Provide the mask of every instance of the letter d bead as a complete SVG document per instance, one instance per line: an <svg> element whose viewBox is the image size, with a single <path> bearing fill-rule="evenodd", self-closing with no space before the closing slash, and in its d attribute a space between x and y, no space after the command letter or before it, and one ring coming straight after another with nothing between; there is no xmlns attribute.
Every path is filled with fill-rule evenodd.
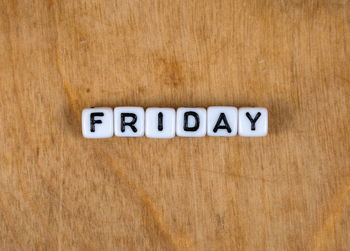
<svg viewBox="0 0 350 251"><path fill-rule="evenodd" d="M194 108L182 107L177 109L176 120L176 132L177 136L186 137L202 137L206 135L206 121L207 113L205 108Z"/></svg>

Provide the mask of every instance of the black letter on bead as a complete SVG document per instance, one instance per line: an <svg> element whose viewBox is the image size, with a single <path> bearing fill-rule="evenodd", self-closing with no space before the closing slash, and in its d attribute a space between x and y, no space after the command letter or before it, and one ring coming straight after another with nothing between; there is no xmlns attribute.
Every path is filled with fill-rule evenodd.
<svg viewBox="0 0 350 251"><path fill-rule="evenodd" d="M257 113L254 119L252 119L251 114L250 116L249 112L247 112L246 115L250 121L251 123L251 130L255 131L255 124L257 120L258 120L261 115L261 113L259 112Z"/></svg>
<svg viewBox="0 0 350 251"><path fill-rule="evenodd" d="M229 132L227 133L231 133L232 131L229 125L225 114L224 113L220 113L218 120L213 130L214 134L215 133L219 130L217 129L225 129ZM222 120L224 123L224 125L220 125L221 123Z"/></svg>
<svg viewBox="0 0 350 251"><path fill-rule="evenodd" d="M163 131L163 114L164 113L160 112L158 114L158 131Z"/></svg>
<svg viewBox="0 0 350 251"><path fill-rule="evenodd" d="M136 123L137 119L137 118L136 114L132 113L121 113L121 132L125 132L125 126L130 126L130 128L131 128L133 132L137 132L137 128L133 125ZM130 122L125 122L125 118L127 117L131 117L132 119L132 121Z"/></svg>
<svg viewBox="0 0 350 251"><path fill-rule="evenodd" d="M95 132L95 124L102 124L102 121L100 120L95 120L94 117L99 116L104 116L104 113L100 112L94 112L90 114L90 130L91 132Z"/></svg>
<svg viewBox="0 0 350 251"><path fill-rule="evenodd" d="M195 112L191 111L189 112L185 112L184 115L184 131L194 131L198 130L200 122L199 119L199 115ZM189 127L188 124L188 118L189 116L193 116L195 119L195 125L193 127Z"/></svg>

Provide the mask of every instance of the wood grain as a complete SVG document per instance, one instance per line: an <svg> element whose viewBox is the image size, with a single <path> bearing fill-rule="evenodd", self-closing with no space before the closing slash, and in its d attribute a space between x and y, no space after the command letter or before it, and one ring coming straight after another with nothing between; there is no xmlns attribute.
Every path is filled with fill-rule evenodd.
<svg viewBox="0 0 350 251"><path fill-rule="evenodd" d="M345 0L216 0L156 0L152 1L74 0L0 0L0 250L350 250L350 142L349 138L350 50L350 2ZM81 136L81 109L92 106L116 106L120 105L159 106L198 106L223 105L268 107L270 114L270 135L264 138L215 138L176 138L169 140L115 138L89 141Z"/></svg>

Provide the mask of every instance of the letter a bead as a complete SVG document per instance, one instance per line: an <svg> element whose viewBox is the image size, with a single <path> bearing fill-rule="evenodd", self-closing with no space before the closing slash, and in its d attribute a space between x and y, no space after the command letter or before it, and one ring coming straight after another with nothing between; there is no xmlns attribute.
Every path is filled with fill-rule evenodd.
<svg viewBox="0 0 350 251"><path fill-rule="evenodd" d="M207 108L207 134L210 136L236 136L237 134L238 111L236 107L224 106L212 106Z"/></svg>

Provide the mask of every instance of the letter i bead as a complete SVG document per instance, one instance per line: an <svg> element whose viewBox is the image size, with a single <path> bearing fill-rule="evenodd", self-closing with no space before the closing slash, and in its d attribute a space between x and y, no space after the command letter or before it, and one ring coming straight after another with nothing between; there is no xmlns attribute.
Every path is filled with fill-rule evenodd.
<svg viewBox="0 0 350 251"><path fill-rule="evenodd" d="M147 108L146 111L145 129L145 133L147 137L154 138L173 138L175 135L175 126L176 114L175 109L171 108L158 108L155 107L151 108Z"/></svg>

